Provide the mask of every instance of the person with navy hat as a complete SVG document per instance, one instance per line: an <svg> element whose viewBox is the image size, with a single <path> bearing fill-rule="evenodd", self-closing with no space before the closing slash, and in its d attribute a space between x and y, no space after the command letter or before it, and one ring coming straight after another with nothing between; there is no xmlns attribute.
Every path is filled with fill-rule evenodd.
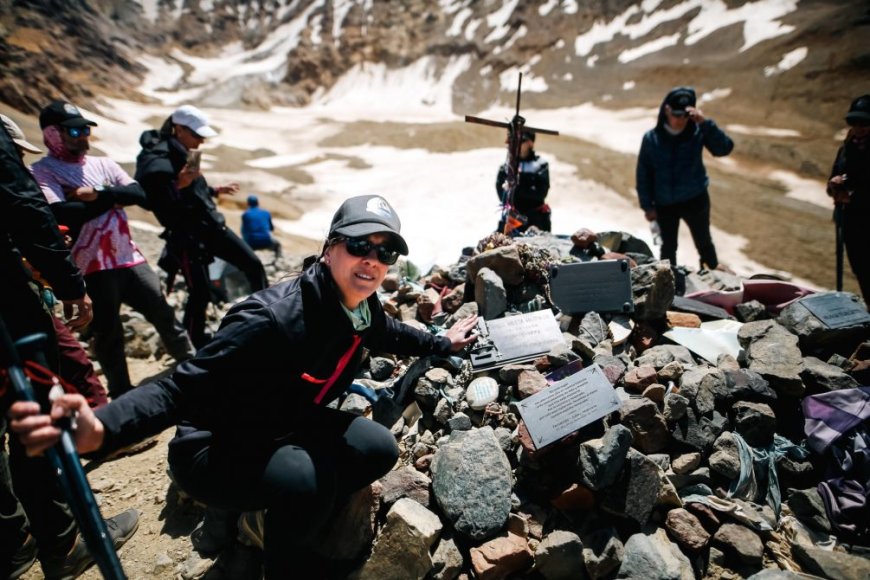
<svg viewBox="0 0 870 580"><path fill-rule="evenodd" d="M656 126L645 134L642 140L636 168L636 187L640 205L648 222L658 221L662 241L660 258L669 260L672 267L677 265L676 257L680 220L685 221L690 230L703 269L715 269L720 266L710 231L710 212L709 179L703 161L704 148L717 157L729 155L734 147L733 141L709 118L696 106L696 95L693 87L681 86L670 90L661 103Z"/></svg>
<svg viewBox="0 0 870 580"><path fill-rule="evenodd" d="M105 452L180 423L176 436L169 444L169 464L175 483L190 496L209 506L237 512L264 511L264 558L266 579L296 578L305 567L311 550L306 545L342 507L352 493L371 484L395 467L399 451L390 429L372 420L329 406L351 384L365 350L406 355L451 355L475 341L476 315L456 322L444 335L436 336L386 316L377 294L390 266L409 251L397 213L382 196L366 195L349 198L336 211L320 255L311 257L302 273L255 294L231 308L211 342L168 377L140 387L93 412L79 395L65 395L57 400L51 416L40 414L39 405L16 403L10 411L11 427L33 454L55 441L57 431L51 422L65 409L79 412L76 439L79 450Z"/></svg>
<svg viewBox="0 0 870 580"><path fill-rule="evenodd" d="M856 277L866 304L870 298L870 230L867 226L870 221L870 94L865 94L853 100L845 118L848 129L846 136L836 155L826 190L833 200L842 210L844 242L849 262Z"/></svg>
<svg viewBox="0 0 870 580"><path fill-rule="evenodd" d="M247 202L248 209L242 215L241 231L243 240L253 249L269 249L275 252L276 257L281 256L281 244L270 235L274 228L270 212L260 207L258 197L254 195L248 195Z"/></svg>

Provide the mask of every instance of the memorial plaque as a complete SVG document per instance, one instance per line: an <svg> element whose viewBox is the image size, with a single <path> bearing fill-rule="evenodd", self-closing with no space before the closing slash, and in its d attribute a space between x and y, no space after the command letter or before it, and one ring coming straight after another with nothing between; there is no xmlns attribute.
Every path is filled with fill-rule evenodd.
<svg viewBox="0 0 870 580"><path fill-rule="evenodd" d="M845 293L830 292L808 296L798 301L804 306L829 329L835 329L870 323L870 315L860 304Z"/></svg>
<svg viewBox="0 0 870 580"><path fill-rule="evenodd" d="M570 376L515 404L516 405L535 446L538 450L619 409L621 405L620 401L613 387L597 364L593 365Z"/></svg>
<svg viewBox="0 0 870 580"><path fill-rule="evenodd" d="M627 260L606 260L554 265L550 267L550 288L553 301L563 313L574 314L592 312L605 313L612 312L629 313L633 311L634 307L629 264Z"/></svg>
<svg viewBox="0 0 870 580"><path fill-rule="evenodd" d="M565 341L551 310L545 310L488 321L481 320L479 324L481 338L471 352L471 361L475 371L486 370L510 364L528 361L548 352L555 346Z"/></svg>

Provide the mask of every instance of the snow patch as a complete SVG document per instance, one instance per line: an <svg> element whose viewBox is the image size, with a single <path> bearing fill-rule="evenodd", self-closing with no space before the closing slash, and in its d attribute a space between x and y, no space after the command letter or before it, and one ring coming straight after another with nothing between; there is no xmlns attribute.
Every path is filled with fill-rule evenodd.
<svg viewBox="0 0 870 580"><path fill-rule="evenodd" d="M503 4L501 8L490 14L486 18L487 24L492 30L489 35L485 38L484 42L489 43L499 40L508 34L510 28L507 24L512 14L520 0L506 0Z"/></svg>
<svg viewBox="0 0 870 580"><path fill-rule="evenodd" d="M785 54L777 65L765 67L764 72L765 77L769 77L789 70L804 60L808 54L808 47L800 47Z"/></svg>
<svg viewBox="0 0 870 580"><path fill-rule="evenodd" d="M753 136L775 137L782 138L797 138L801 137L801 133L795 130L787 129L763 127L752 127L736 124L729 124L725 127L729 132Z"/></svg>
<svg viewBox="0 0 870 580"><path fill-rule="evenodd" d="M626 63L640 58L649 54L655 53L667 47L675 46L679 41L681 34L679 32L672 35L661 37L637 47L623 51L618 57L618 61L622 63Z"/></svg>
<svg viewBox="0 0 870 580"><path fill-rule="evenodd" d="M742 52L763 41L787 34L794 30L793 26L782 24L779 19L797 10L798 0L761 0L750 2L731 9L721 0L703 0L703 9L688 25L689 35L684 42L689 47L717 30L734 24L743 23L744 44L738 52Z"/></svg>
<svg viewBox="0 0 870 580"><path fill-rule="evenodd" d="M634 89L636 85L635 81L625 81L622 86L623 90L630 90Z"/></svg>
<svg viewBox="0 0 870 580"><path fill-rule="evenodd" d="M699 98L699 103L704 103L723 98L729 97L732 91L730 88L723 88L721 89L717 88L707 92L702 93Z"/></svg>
<svg viewBox="0 0 870 580"><path fill-rule="evenodd" d="M450 28L446 31L447 36L452 37L458 36L462 33L462 29L466 21L474 12L468 8L463 8L457 13L452 22Z"/></svg>
<svg viewBox="0 0 870 580"><path fill-rule="evenodd" d="M547 0L545 3L538 7L538 11L539 15L543 16L547 16L551 11L559 5L559 0Z"/></svg>

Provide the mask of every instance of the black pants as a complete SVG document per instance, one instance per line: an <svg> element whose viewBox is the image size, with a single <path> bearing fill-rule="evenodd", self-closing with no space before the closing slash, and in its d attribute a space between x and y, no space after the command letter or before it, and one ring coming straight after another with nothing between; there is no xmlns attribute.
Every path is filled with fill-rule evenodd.
<svg viewBox="0 0 870 580"><path fill-rule="evenodd" d="M678 235L680 220L685 221L689 228L700 259L701 268L715 269L719 264L710 232L710 199L706 190L703 194L684 202L666 206L656 206L657 220L661 230L661 238L662 242L660 258L670 260L672 267L677 265L676 255L678 244Z"/></svg>
<svg viewBox="0 0 870 580"><path fill-rule="evenodd" d="M865 304L870 305L870 229L868 229L868 219L867 212L858 212L853 210L847 205L845 209L844 232L846 250L850 265L858 281Z"/></svg>
<svg viewBox="0 0 870 580"><path fill-rule="evenodd" d="M158 276L146 262L132 267L100 271L89 274L85 277L88 291L93 303L93 319L91 326L93 331L95 355L104 370L110 395L115 398L132 388L126 361L124 346L124 332L120 317L120 308L122 301L142 314L156 329L170 355L178 361L186 360L194 354L192 344L180 323L176 320L174 310L167 303L162 293Z"/></svg>
<svg viewBox="0 0 870 580"><path fill-rule="evenodd" d="M370 420L340 411L319 407L307 415L297 432L269 445L242 444L235 442L213 444L211 433L199 431L176 438L170 443L169 463L176 481L188 494L210 506L235 511L267 510L265 520L265 559L266 577L270 579L294 578L299 572L298 556L306 539L314 537L349 496L387 473L394 465L399 455L394 438L388 429Z"/></svg>
<svg viewBox="0 0 870 580"><path fill-rule="evenodd" d="M205 343L206 310L210 301L210 281L207 263L211 261L211 256L217 257L237 267L246 277L253 292L266 288L268 284L264 267L252 249L231 230L225 228L220 230L213 230L197 242L204 246L209 257L204 259L202 250L184 245L174 250L175 255L189 292L182 323L197 349Z"/></svg>
<svg viewBox="0 0 870 580"><path fill-rule="evenodd" d="M10 560L30 531L39 546L40 559L44 561L62 559L71 547L77 528L58 486L54 470L46 457L28 458L16 437L8 437L9 451L8 455L5 447L6 411L13 398L10 392L0 401L0 573L4 572ZM44 333L49 337L44 352L50 368L57 372L58 356L52 320L34 291L25 285L19 286L7 281L6 293L0 304L0 313L13 340L35 333Z"/></svg>

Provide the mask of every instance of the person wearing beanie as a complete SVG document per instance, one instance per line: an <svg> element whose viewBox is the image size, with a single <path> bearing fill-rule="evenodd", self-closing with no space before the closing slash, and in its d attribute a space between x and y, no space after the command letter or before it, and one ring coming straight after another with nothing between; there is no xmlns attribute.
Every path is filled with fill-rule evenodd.
<svg viewBox="0 0 870 580"><path fill-rule="evenodd" d="M274 229L270 212L264 209L260 208L257 196L250 194L247 200L248 209L243 213L241 231L243 240L253 249L269 249L275 252L276 257L281 256L281 247L280 243L272 237L271 233Z"/></svg>
<svg viewBox="0 0 870 580"><path fill-rule="evenodd" d="M352 383L364 351L423 356L455 353L475 341L476 315L459 321L440 337L387 317L376 293L392 264L409 251L396 213L384 197L367 195L348 198L336 211L320 256L311 258L302 273L254 294L231 308L213 340L167 378L141 386L101 409L92 412L78 395L64 395L54 406L79 412L76 440L80 452L103 452L180 423L176 436L170 444L168 462L176 485L202 504L237 512L265 512L261 538L266 579L296 578L310 564L311 548L304 543L317 535L334 514L340 513L350 495L383 476L395 465L399 450L390 429L370 419L329 406ZM51 419L32 403L16 403L10 411L11 427L34 454L50 443ZM38 442L27 436L36 428L43 435ZM247 529L251 515L245 515L240 526Z"/></svg>
<svg viewBox="0 0 870 580"><path fill-rule="evenodd" d="M151 268L133 240L124 205L147 205L143 188L115 162L107 157L90 155L90 136L97 123L84 117L76 105L57 99L41 110L39 120L48 154L33 165L33 172L58 222L68 226L73 239L72 254L85 279L94 307L94 317L91 325L94 341L94 351L106 378L110 395L115 398L133 387L126 362L124 333L120 312L121 304L125 303L142 314L155 328L168 352L177 361L187 360L194 352L190 339L163 295L157 273Z"/></svg>
<svg viewBox="0 0 870 580"><path fill-rule="evenodd" d="M670 261L672 267L677 266L678 236L680 221L685 221L690 230L702 269L715 269L720 268L715 246L710 231L710 212L709 179L703 161L704 148L717 157L730 155L735 143L697 107L695 89L681 85L669 91L661 103L656 126L644 134L639 152L636 169L636 187L640 206L647 220L658 222L661 236L661 259Z"/></svg>
<svg viewBox="0 0 870 580"><path fill-rule="evenodd" d="M526 223L513 229L511 233L520 234L533 225L543 231L551 231L551 210L549 205L545 202L550 186L548 162L542 159L534 150L536 134L530 130L524 130L521 134L521 140L518 170L518 181L514 194L513 205L519 213L527 218ZM508 160L499 167L496 180L496 191L500 201L504 204L507 187L507 168ZM503 217L497 226L496 232L505 232L505 218Z"/></svg>
<svg viewBox="0 0 870 580"><path fill-rule="evenodd" d="M870 94L865 94L854 99L845 117L848 130L843 143L839 148L833 164L827 188L827 192L842 211L844 243L850 265L857 279L865 304L870 302L870 229L866 228L870 220Z"/></svg>
<svg viewBox="0 0 870 580"><path fill-rule="evenodd" d="M191 105L185 105L176 109L165 121L159 130L144 131L140 138L141 150L137 158L135 177L147 194L149 207L165 230L161 236L167 241L160 264L170 275L171 281L179 270L189 291L183 319L184 327L198 349L211 338L206 329L206 311L211 299L211 286L208 268L216 256L237 267L246 276L252 292L264 289L268 284L263 264L248 245L226 226L224 217L218 210L215 201L221 195L235 195L240 188L236 182L213 187L208 184L199 165L199 149L206 139L217 135L203 111Z"/></svg>

